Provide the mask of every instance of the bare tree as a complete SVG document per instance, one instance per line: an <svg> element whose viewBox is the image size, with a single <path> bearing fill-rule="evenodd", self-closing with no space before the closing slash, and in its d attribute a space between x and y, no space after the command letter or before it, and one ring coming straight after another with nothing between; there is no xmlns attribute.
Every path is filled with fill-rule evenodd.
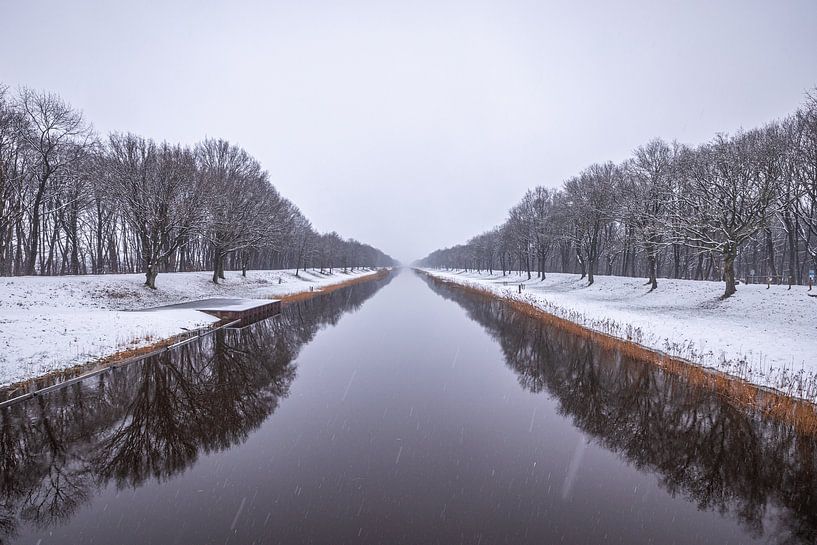
<svg viewBox="0 0 817 545"><path fill-rule="evenodd" d="M529 208L533 216L532 220L535 249L537 260L537 269L539 277L544 280L546 264L548 258L558 237L558 228L557 228L553 201L554 193L546 188L539 186L528 192L526 198L530 201Z"/></svg>
<svg viewBox="0 0 817 545"><path fill-rule="evenodd" d="M669 239L666 235L668 211L673 197L673 171L675 164L675 156L674 149L660 139L654 139L645 145L637 148L632 159L625 164L622 170L621 187L621 215L625 223L632 228L646 256L649 281L652 290L657 289L657 256Z"/></svg>
<svg viewBox="0 0 817 545"><path fill-rule="evenodd" d="M531 261L535 240L535 215L532 196L529 192L518 204L510 209L506 225L506 234L511 244L510 253L518 258L520 272L524 267L529 281L531 277Z"/></svg>
<svg viewBox="0 0 817 545"><path fill-rule="evenodd" d="M91 129L84 121L81 113L74 110L57 95L50 93L37 92L27 88L21 88L19 101L21 109L27 123L27 130L22 133L22 139L35 160L32 170L32 197L28 207L31 224L27 258L25 266L25 274L34 274L39 254L42 209L50 183L54 182L55 176L82 157L93 137Z"/></svg>
<svg viewBox="0 0 817 545"><path fill-rule="evenodd" d="M795 115L794 128L794 138L789 147L794 150L794 165L792 173L797 182L798 188L794 209L798 222L799 235L805 242L805 247L810 257L812 270L817 270L817 94L808 94L806 103Z"/></svg>
<svg viewBox="0 0 817 545"><path fill-rule="evenodd" d="M152 141L130 134L112 134L109 139L105 172L109 198L116 202L130 228L136 233L140 245L142 268L146 278L145 285L156 290L156 277L170 255L178 249L201 224L202 212L202 193L193 155L189 149L165 144L157 145Z"/></svg>
<svg viewBox="0 0 817 545"><path fill-rule="evenodd" d="M271 201L279 197L270 184L266 173L261 168L258 162L242 149L223 140L208 139L198 145L196 152L201 180L207 189L207 227L204 234L212 245L213 273L212 281L217 284L220 278L224 278L224 258L231 252L243 250L260 245L270 235L269 209L275 206Z"/></svg>
<svg viewBox="0 0 817 545"><path fill-rule="evenodd" d="M586 272L589 286L593 284L601 248L602 232L605 225L614 219L616 198L620 174L619 168L609 162L602 164L593 164L578 176L567 181L565 187L568 207L571 211L574 228L573 234L576 245L578 259L582 267L582 278Z"/></svg>
<svg viewBox="0 0 817 545"><path fill-rule="evenodd" d="M755 130L730 138L721 134L712 142L684 155L681 162L688 190L680 192L677 198L678 205L670 212L671 223L677 230L676 235L682 237L685 244L700 250L719 252L723 258L723 276L726 286L723 298L729 297L736 292L735 261L740 246L767 223L777 201L778 178L775 174L761 168L759 157L767 153L776 153L775 142L765 137L763 131Z"/></svg>
<svg viewBox="0 0 817 545"><path fill-rule="evenodd" d="M315 237L317 236L309 220L298 211L296 210L294 214L293 229L293 238L294 244L297 249L295 262L296 276L299 276L300 268L306 268L306 260L313 247Z"/></svg>
<svg viewBox="0 0 817 545"><path fill-rule="evenodd" d="M25 119L17 107L9 99L7 87L0 85L0 275L11 274L11 247L14 240L14 226L24 215L23 201L24 183L26 176L27 158L21 137L26 127Z"/></svg>

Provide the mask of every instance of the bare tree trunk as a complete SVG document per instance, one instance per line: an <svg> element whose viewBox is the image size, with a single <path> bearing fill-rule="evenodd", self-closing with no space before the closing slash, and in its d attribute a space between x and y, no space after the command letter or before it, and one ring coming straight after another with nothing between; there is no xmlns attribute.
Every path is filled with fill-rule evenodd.
<svg viewBox="0 0 817 545"><path fill-rule="evenodd" d="M673 244L673 261L674 259L673 268L673 278L678 279L680 278L681 247L679 244Z"/></svg>
<svg viewBox="0 0 817 545"><path fill-rule="evenodd" d="M594 284L594 278L596 270L598 258L598 247L595 239L590 241L590 246L587 253L587 268L588 286Z"/></svg>
<svg viewBox="0 0 817 545"><path fill-rule="evenodd" d="M650 292L658 288L657 277L656 256L651 252L647 254L648 270L649 279L648 283L652 286Z"/></svg>
<svg viewBox="0 0 817 545"><path fill-rule="evenodd" d="M101 274L103 271L104 262L103 251L104 238L103 229L103 223L100 211L99 203L97 202L96 233L96 257L93 269L94 274Z"/></svg>
<svg viewBox="0 0 817 545"><path fill-rule="evenodd" d="M79 265L79 238L77 220L76 211L71 212L70 230L69 237L71 244L70 267L71 273L76 275L80 274Z"/></svg>
<svg viewBox="0 0 817 545"><path fill-rule="evenodd" d="M767 262L769 266L768 274L772 276L777 276L777 272L775 262L775 254L773 241L772 236L772 232L770 228L766 228L765 232L766 234L767 256Z"/></svg>
<svg viewBox="0 0 817 545"><path fill-rule="evenodd" d="M34 201L32 208L32 225L29 242L28 254L25 266L25 274L30 275L35 274L35 268L39 250L39 246L41 215L41 208L45 187L44 183L40 182Z"/></svg>
<svg viewBox="0 0 817 545"><path fill-rule="evenodd" d="M146 278L145 285L146 286L151 289L156 289L156 279L158 275L158 268L153 264L149 264L145 273Z"/></svg>
<svg viewBox="0 0 817 545"><path fill-rule="evenodd" d="M213 253L213 273L212 282L215 284L219 284L219 278L223 278L222 266L223 257L220 250L215 249Z"/></svg>
<svg viewBox="0 0 817 545"><path fill-rule="evenodd" d="M788 236L789 248L789 278L793 277L794 282L799 284L799 272L797 262L797 253L798 253L796 237L792 234Z"/></svg>
<svg viewBox="0 0 817 545"><path fill-rule="evenodd" d="M630 246L629 241L626 241L622 253L622 258L620 272L621 276L626 276L627 267L630 256Z"/></svg>
<svg viewBox="0 0 817 545"><path fill-rule="evenodd" d="M736 293L736 286L734 264L736 253L736 249L729 247L724 249L723 255L724 263L724 272L723 276L726 284L725 292L722 298L727 298Z"/></svg>
<svg viewBox="0 0 817 545"><path fill-rule="evenodd" d="M22 215L20 215L15 225L16 236L18 241L15 252L14 261L14 266L15 274L19 276L25 274L24 267L23 250L23 246L25 242L24 236L24 232L22 224Z"/></svg>

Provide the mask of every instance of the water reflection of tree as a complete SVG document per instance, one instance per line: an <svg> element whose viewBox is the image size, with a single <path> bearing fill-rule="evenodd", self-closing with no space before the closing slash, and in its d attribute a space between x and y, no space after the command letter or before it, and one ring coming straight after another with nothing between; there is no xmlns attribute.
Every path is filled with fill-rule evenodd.
<svg viewBox="0 0 817 545"><path fill-rule="evenodd" d="M323 326L336 323L342 314L355 310L389 280L354 285L286 308L281 315L241 330L224 330L171 352L99 376L0 411L0 542L15 535L21 522L43 527L68 519L98 489L113 481L118 487L139 486L149 479L166 480L190 467L200 454L222 450L245 441L276 409L281 400L287 396L296 371L293 362L303 345L310 341Z"/></svg>
<svg viewBox="0 0 817 545"><path fill-rule="evenodd" d="M636 467L657 473L663 486L673 495L681 494L696 502L699 508L736 516L754 536L764 535L778 543L817 543L817 438L798 434L791 426L730 402L710 390L691 387L677 376L599 348L587 340L555 330L516 311L497 300L429 283L433 290L463 307L501 346L508 365L517 373L521 386L534 392L548 392L559 401L561 413L570 416L577 427L596 438L604 447L624 455Z"/></svg>

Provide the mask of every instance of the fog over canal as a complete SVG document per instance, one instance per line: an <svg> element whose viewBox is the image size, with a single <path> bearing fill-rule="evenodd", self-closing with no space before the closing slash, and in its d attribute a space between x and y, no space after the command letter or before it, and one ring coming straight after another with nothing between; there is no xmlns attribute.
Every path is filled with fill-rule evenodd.
<svg viewBox="0 0 817 545"><path fill-rule="evenodd" d="M0 416L0 536L8 543L515 543L813 543L817 535L817 441L725 401L640 362L629 361L521 315L503 303L435 283L408 271L384 280L363 283L287 307L281 315L240 331L224 331L166 355L119 369L3 410Z"/></svg>

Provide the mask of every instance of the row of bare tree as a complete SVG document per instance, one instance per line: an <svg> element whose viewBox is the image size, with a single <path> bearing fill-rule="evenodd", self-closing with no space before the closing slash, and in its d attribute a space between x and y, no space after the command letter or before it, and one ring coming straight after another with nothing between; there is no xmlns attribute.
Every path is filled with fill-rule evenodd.
<svg viewBox="0 0 817 545"><path fill-rule="evenodd" d="M772 279L797 284L805 283L817 267L817 96L809 94L802 107L781 121L730 136L719 133L712 141L695 147L655 139L635 150L632 157L620 164L610 162L592 165L555 190L540 186L527 192L521 201L511 209L505 223L458 246L435 251L420 262L423 266L494 271L526 270L529 280L533 269L543 279L546 271L575 272L592 284L601 264L606 275L646 276L654 290L659 276L694 279L723 279L726 284L724 298L736 293L736 277Z"/></svg>
<svg viewBox="0 0 817 545"><path fill-rule="evenodd" d="M213 269L213 283L224 277L225 267L245 271L249 268L318 268L323 269L388 266L393 260L377 249L354 240L343 240L337 233L319 234L295 205L278 193L258 161L238 146L219 139L207 139L192 147L153 140L136 135L115 133L100 139L78 111L54 94L24 88L15 94L0 84L0 275L47 275L122 272L143 272L148 286L155 289L158 272Z"/></svg>

